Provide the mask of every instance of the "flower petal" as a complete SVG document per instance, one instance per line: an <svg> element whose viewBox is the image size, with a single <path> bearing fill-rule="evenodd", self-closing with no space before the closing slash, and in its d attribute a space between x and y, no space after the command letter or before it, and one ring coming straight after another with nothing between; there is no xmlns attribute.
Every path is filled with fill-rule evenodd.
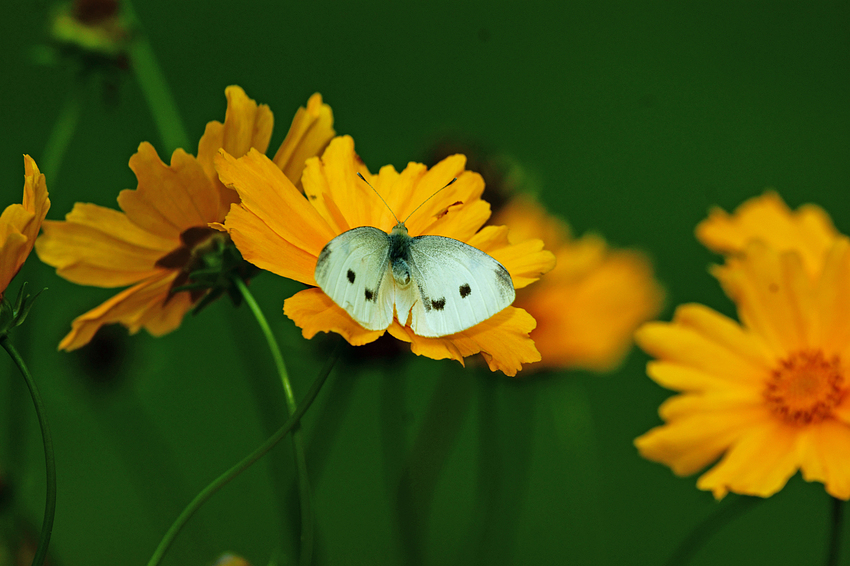
<svg viewBox="0 0 850 566"><path fill-rule="evenodd" d="M146 230L161 237L177 240L182 232L191 227L204 226L208 223L223 220L219 215L221 201L219 192L196 159L179 148L173 153L170 166L166 166L159 158L152 145L144 141L130 160L130 166L138 180L138 188L134 190L124 190L119 194L118 203L129 219Z"/></svg>
<svg viewBox="0 0 850 566"><path fill-rule="evenodd" d="M179 240L172 241L147 232L129 220L126 215L118 211L92 204L77 203L71 212L66 215L66 221L44 221L44 233L36 242L36 250L41 260L56 268L59 275L75 283L103 287L116 287L135 283L160 271L155 265L157 260L180 245Z"/></svg>
<svg viewBox="0 0 850 566"><path fill-rule="evenodd" d="M284 301L284 314L291 319L301 328L304 338L310 339L319 332L334 332L340 334L353 346L360 346L377 340L385 331L373 331L367 330L355 322L349 315L318 288L312 288L299 292Z"/></svg>
<svg viewBox="0 0 850 566"><path fill-rule="evenodd" d="M768 497L781 490L799 466L799 457L795 447L797 439L797 429L774 419L762 419L762 422L753 422L742 429L743 433L727 452L721 461L697 480L697 488L712 491L716 499L722 499L729 491L740 494Z"/></svg>
<svg viewBox="0 0 850 566"><path fill-rule="evenodd" d="M318 93L314 93L309 99L306 108L302 107L298 109L292 121L289 131L275 155L273 161L293 183L297 188L301 188L301 178L307 159L321 154L335 134L333 127L333 115L330 106L322 102L322 96ZM228 151L232 156L234 152Z"/></svg>
<svg viewBox="0 0 850 566"><path fill-rule="evenodd" d="M806 481L819 481L825 484L825 488L830 495L845 500L850 499L850 467L846 466L850 458L850 427L846 423L833 420L826 420L816 425L808 428L800 442L801 462L801 470Z"/></svg>
<svg viewBox="0 0 850 566"><path fill-rule="evenodd" d="M514 376L522 368L522 364L540 361L541 357L528 335L535 327L535 319L523 310L513 307L508 307L492 317L462 332L440 338L428 338L415 335L410 327L402 327L396 319L387 330L395 337L411 343L411 351L415 354L437 359L453 359L463 364L463 358L480 352L487 362L492 372L498 370L509 376Z"/></svg>
<svg viewBox="0 0 850 566"><path fill-rule="evenodd" d="M261 153L252 150L245 156L237 159L223 152L215 161L222 181L238 191L242 200L241 207L251 212L277 234L292 245L307 253L317 257L325 245L337 235L328 224L274 163ZM286 257L274 258L265 258L269 264L275 261L285 264L290 260ZM235 226L230 218L224 223L228 229L239 228L239 221L245 217L240 217Z"/></svg>
<svg viewBox="0 0 850 566"><path fill-rule="evenodd" d="M510 273L515 289L520 289L539 279L543 275L555 267L555 256L549 251L543 249L543 240L531 239L515 244L510 244L508 228L503 226L486 226L468 240L468 244L485 252L501 263Z"/></svg>
<svg viewBox="0 0 850 566"><path fill-rule="evenodd" d="M73 321L71 332L63 338L59 346L60 350L70 351L86 345L102 325L113 323L122 323L132 335L144 326L153 336L159 336L178 328L184 315L192 305L190 293L178 293L167 300L171 283L178 273L173 271L163 271L121 292L94 309L78 317Z"/></svg>

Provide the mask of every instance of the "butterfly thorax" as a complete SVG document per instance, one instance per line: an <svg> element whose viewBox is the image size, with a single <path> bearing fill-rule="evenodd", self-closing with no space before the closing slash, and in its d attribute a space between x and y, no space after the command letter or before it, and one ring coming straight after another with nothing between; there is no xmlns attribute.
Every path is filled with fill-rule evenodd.
<svg viewBox="0 0 850 566"><path fill-rule="evenodd" d="M399 287L404 288L408 286L411 280L409 264L410 258L410 245L413 239L409 234L403 222L399 222L392 230L389 235L390 243L390 249L389 258L392 270L394 280Z"/></svg>

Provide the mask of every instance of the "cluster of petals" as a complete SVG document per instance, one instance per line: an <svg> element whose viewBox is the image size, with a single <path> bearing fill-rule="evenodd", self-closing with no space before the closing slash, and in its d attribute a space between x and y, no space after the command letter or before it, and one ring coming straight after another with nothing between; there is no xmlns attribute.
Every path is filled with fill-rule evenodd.
<svg viewBox="0 0 850 566"><path fill-rule="evenodd" d="M219 233L208 225L223 222L231 204L238 201L238 194L221 184L212 161L220 147L234 155L244 155L251 148L264 153L268 147L273 127L273 114L266 105L259 105L236 86L226 88L227 109L224 123L210 121L200 141L197 158L178 148L173 154L169 166L162 162L151 144L144 142L129 161L138 181L137 189L120 191L118 201L121 211L87 203L77 203L64 221L45 221L43 234L37 241L36 250L41 260L56 268L59 275L74 283L108 288L131 286L73 321L71 331L60 343L60 349L72 350L87 344L103 324L120 323L134 333L143 328L156 337L165 334L179 327L185 313L203 296L202 292L172 292L174 288L185 282L194 257ZM334 134L331 110L316 93L295 116L288 134L273 158L274 167L295 181L299 180L305 159L322 151Z"/></svg>
<svg viewBox="0 0 850 566"><path fill-rule="evenodd" d="M31 252L43 221L50 207L45 178L38 168L34 160L28 155L24 155L25 175L22 203L8 205L0 215L0 297L2 297L9 284L18 272Z"/></svg>
<svg viewBox="0 0 850 566"><path fill-rule="evenodd" d="M302 177L303 195L262 152L252 151L238 159L223 150L216 162L221 180L239 192L241 203L232 207L224 225L245 259L263 269L315 287L314 270L322 248L336 236L356 226L372 226L388 232L397 224L394 216L405 218L423 203L405 223L411 236L430 234L455 238L488 253L507 269L517 290L533 282L554 266L554 256L543 248L543 241L531 239L517 244L510 243L506 226L483 226L491 214L489 204L480 198L485 186L479 174L465 170L465 156L449 156L429 170L424 164L410 163L401 173L387 165L372 175L355 153L352 138L344 136L333 139L321 157L308 160ZM337 332L353 345L368 344L387 332L398 340L410 343L412 352L435 359L453 359L462 363L465 357L481 352L490 368L514 376L524 363L540 361L540 355L528 335L535 326L534 318L521 308L508 307L489 319L459 333L437 338L417 336L405 322L396 317L386 330L369 331L362 327L317 287L308 288L285 301L284 311L309 339L319 332ZM428 199L454 177L458 179L449 188ZM370 182L374 190L356 176L357 172Z"/></svg>
<svg viewBox="0 0 850 566"><path fill-rule="evenodd" d="M610 371L618 366L631 348L633 333L639 325L655 317L662 307L664 292L654 276L651 263L645 255L635 250L610 248L602 237L591 234L575 239L571 237L569 226L561 220L547 213L545 209L528 197L516 197L499 210L494 222L511 226L510 238L513 243L537 237L556 255L556 267L538 283L518 293L515 305L528 311L537 321L537 326L531 334L543 360L527 369L546 368L554 369L581 368L596 371Z"/></svg>
<svg viewBox="0 0 850 566"><path fill-rule="evenodd" d="M681 393L664 402L658 412L665 423L635 440L642 456L668 465L678 475L688 475L715 464L698 479L697 486L720 498L729 492L766 497L778 492L799 469L805 480L822 482L827 492L840 499L850 499L850 401L848 375L850 366L850 240L836 231L827 213L811 204L792 212L775 193L770 192L746 202L732 215L716 209L696 228L698 238L710 249L724 254L724 264L712 270L727 294L736 304L739 322L697 303L679 306L671 323L647 323L636 334L637 343L655 358L646 369L651 378L663 386Z"/></svg>

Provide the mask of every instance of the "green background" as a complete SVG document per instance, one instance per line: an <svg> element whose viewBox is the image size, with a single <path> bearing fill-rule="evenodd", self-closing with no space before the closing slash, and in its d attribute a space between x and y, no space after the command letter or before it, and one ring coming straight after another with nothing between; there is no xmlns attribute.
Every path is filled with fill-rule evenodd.
<svg viewBox="0 0 850 566"><path fill-rule="evenodd" d="M424 160L430 145L446 135L475 140L520 162L545 205L568 220L577 233L598 232L615 245L647 250L668 293L664 319L682 302L701 302L730 315L735 311L705 268L716 259L693 238L693 229L713 204L728 209L774 186L793 208L808 201L823 205L843 233L849 229L850 135L850 12L845 2L803 4L799 2L430 2L419 7L397 3L274 2L245 3L187 0L134 6L186 124L193 153L207 121L224 119L224 87L236 83L275 112L277 124L271 147L277 147L296 108L317 90L333 108L337 133L353 135L358 152L370 168ZM304 420L316 510L315 564L661 564L699 522L723 505L695 487L695 477L676 478L668 468L641 459L631 441L660 422L656 410L668 393L645 377L646 356L635 349L620 370L603 376L577 371L509 379L470 359L466 366L404 354L380 362L351 347ZM284 417L283 399L261 336L249 312L222 300L160 340L112 328L97 351L55 352L72 319L115 293L110 290L78 287L62 280L33 256L12 285L48 286L24 328L12 335L43 391L57 451L58 505L52 549L59 565L143 564L183 505L208 482L259 444ZM292 564L297 558L297 503L289 441L214 497L179 536L165 564L211 564L221 551L234 551L256 564ZM168 157L134 75L126 71L109 90L98 80L88 80L80 121L59 171L47 180L52 206L47 218L61 220L77 200L113 206L119 190L136 186L126 162L143 140ZM4 8L0 38L0 206L20 200L23 152L39 160L60 110L79 77L71 68L34 65L31 50L44 42L48 4L16 2ZM705 545L692 564L809 564L823 562L832 504L821 484L806 484L797 475L781 492L729 524ZM41 524L44 483L42 444L28 396L10 361L0 361L0 462L13 497L4 509ZM298 396L308 389L328 351L327 339L305 340L280 310L283 300L301 287L266 273L251 284L282 345Z"/></svg>

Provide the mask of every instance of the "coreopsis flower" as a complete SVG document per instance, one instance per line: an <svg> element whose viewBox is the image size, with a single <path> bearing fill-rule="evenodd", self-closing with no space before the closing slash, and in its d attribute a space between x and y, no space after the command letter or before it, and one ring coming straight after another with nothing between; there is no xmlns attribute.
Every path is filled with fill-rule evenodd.
<svg viewBox="0 0 850 566"><path fill-rule="evenodd" d="M49 24L49 33L54 44L61 52L68 52L92 63L115 63L125 66L131 35L128 24L122 16L118 0L74 0L76 1L56 5L52 11Z"/></svg>
<svg viewBox="0 0 850 566"><path fill-rule="evenodd" d="M586 235L577 239L571 237L569 225L550 215L538 204L527 197L514 197L498 213L493 221L511 226L510 242L519 242L531 238L539 238L554 252L557 262L555 268L537 284L518 293L515 304L527 310L538 322L531 335L543 359L530 368L582 368L598 371L608 371L620 364L632 345L632 333L641 324L657 315L662 306L664 292L654 277L652 267L647 257L638 251L609 248L604 239L595 235Z"/></svg>
<svg viewBox="0 0 850 566"><path fill-rule="evenodd" d="M216 163L222 180L239 192L242 203L232 207L224 224L244 258L262 269L315 286L314 272L320 252L333 238L354 227L372 226L388 232L397 224L394 216L404 219L422 205L405 223L410 235L432 234L455 238L487 253L506 267L517 289L527 286L553 267L554 259L538 239L511 245L506 227L491 226L479 230L490 215L489 205L480 198L485 185L479 175L465 170L465 158L459 154L444 160L429 170L423 164L411 163L400 173L391 166L382 167L378 174L371 174L356 154L351 137L336 137L321 157L308 160L302 179L304 195L262 153L253 151L238 160L223 151ZM355 346L372 342L386 332L401 341L410 343L413 353L437 359L451 358L463 363L463 358L481 352L492 370L515 376L523 364L541 359L528 334L535 326L534 318L518 307L507 307L494 316L466 330L439 338L418 336L407 323L407 312L402 321L396 316L385 330L366 330L317 287L302 291L285 301L284 311L301 329L307 340L319 332L336 332ZM449 188L429 197L456 176L457 180ZM355 175L359 173L374 187L374 191Z"/></svg>
<svg viewBox="0 0 850 566"><path fill-rule="evenodd" d="M6 288L18 272L32 250L43 221L50 207L45 178L38 168L34 160L28 155L24 155L25 175L22 204L13 204L6 207L0 216L0 298L4 295Z"/></svg>
<svg viewBox="0 0 850 566"><path fill-rule="evenodd" d="M240 156L252 148L265 153L272 132L273 116L267 105L258 105L237 86L226 88L227 108L224 124L216 121L208 123L195 157L180 149L173 153L170 165L163 164L150 143L142 143L129 162L138 180L138 189L122 191L117 199L122 212L93 204L77 203L64 221L45 221L43 235L36 244L36 251L43 261L56 268L59 275L78 284L106 287L131 286L98 307L76 318L71 331L60 343L59 349L72 350L87 344L103 324L120 323L134 333L143 328L156 337L178 328L186 312L204 298L208 291L200 288L187 289L189 274L209 266L210 262L227 263L229 236L209 226L223 221L231 203L238 202L238 194L220 183L213 165L213 157L220 147ZM316 93L296 115L288 134L275 155L273 164L294 180L299 179L306 157L321 151L333 135L331 110Z"/></svg>
<svg viewBox="0 0 850 566"><path fill-rule="evenodd" d="M806 480L823 482L828 493L840 499L850 499L850 381L850 248L847 237L835 233L827 214L809 205L792 214L776 196L770 193L741 207L732 218L716 212L697 229L701 239L731 254L714 273L737 307L739 323L697 303L679 306L671 323L654 322L644 325L636 334L637 343L657 360L648 363L647 374L662 386L681 392L661 405L660 414L665 423L634 441L643 457L666 464L678 475L688 475L719 461L698 479L697 486L720 498L729 492L767 497L779 491L798 469ZM782 225L784 233L775 232Z"/></svg>

